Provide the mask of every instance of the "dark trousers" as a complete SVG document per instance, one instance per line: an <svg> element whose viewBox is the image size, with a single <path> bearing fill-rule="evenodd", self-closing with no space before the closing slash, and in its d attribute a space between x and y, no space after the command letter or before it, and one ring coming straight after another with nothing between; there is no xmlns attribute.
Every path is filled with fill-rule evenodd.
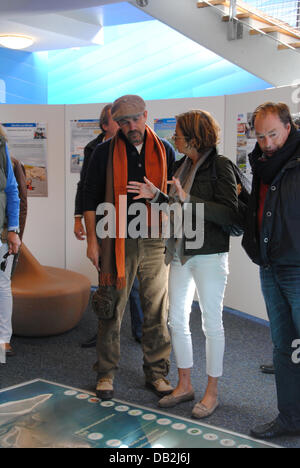
<svg viewBox="0 0 300 468"><path fill-rule="evenodd" d="M129 298L130 309L131 319L131 324L132 334L134 338L141 340L142 338L142 330L144 317L140 299L139 290L139 282L137 277L135 277Z"/></svg>
<svg viewBox="0 0 300 468"><path fill-rule="evenodd" d="M264 297L270 322L272 339L274 347L274 362L276 381L279 415L279 420L286 429L296 431L300 430L300 363L297 363L295 346L296 342L300 337L300 267L286 266L273 266L265 268L261 268L260 273L262 290Z"/></svg>

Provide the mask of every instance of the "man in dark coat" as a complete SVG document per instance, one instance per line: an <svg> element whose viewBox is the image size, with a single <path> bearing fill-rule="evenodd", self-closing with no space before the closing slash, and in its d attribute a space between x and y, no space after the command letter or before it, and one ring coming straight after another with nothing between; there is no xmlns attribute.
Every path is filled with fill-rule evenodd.
<svg viewBox="0 0 300 468"><path fill-rule="evenodd" d="M277 418L270 423L256 427L250 432L254 437L263 439L286 435L296 435L300 432L300 267L300 133L294 125L289 109L285 104L268 102L258 107L254 112L253 120L257 141L257 145L249 157L253 173L252 191L249 203L244 236L242 244L252 261L260 266L261 285L270 322L274 351L273 355L275 371L279 413Z"/></svg>

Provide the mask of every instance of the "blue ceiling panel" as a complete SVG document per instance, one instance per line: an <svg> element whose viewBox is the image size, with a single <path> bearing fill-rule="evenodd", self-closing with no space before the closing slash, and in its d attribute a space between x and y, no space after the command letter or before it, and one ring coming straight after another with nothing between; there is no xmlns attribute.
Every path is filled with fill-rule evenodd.
<svg viewBox="0 0 300 468"><path fill-rule="evenodd" d="M93 103L111 101L120 95L129 93L140 94L146 99L163 99L181 97L190 97L237 93L242 90L264 89L270 85L248 73L243 71L243 83L241 87L239 81L232 78L238 74L239 67L227 61L161 23L153 20L141 23L105 28L105 45L69 51L55 51L49 53L49 103L56 104ZM224 90L222 85L224 80Z"/></svg>

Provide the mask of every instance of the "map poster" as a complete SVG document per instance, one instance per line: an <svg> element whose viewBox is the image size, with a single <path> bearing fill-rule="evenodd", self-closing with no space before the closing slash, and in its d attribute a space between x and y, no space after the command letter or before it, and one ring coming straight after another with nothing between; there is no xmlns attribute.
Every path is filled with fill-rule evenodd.
<svg viewBox="0 0 300 468"><path fill-rule="evenodd" d="M84 154L84 149L87 144L94 139L101 133L101 129L99 127L99 119L83 119L79 120L70 120L70 167L71 173L80 173L83 164Z"/></svg>
<svg viewBox="0 0 300 468"><path fill-rule="evenodd" d="M159 137L162 138L166 139L173 147L175 151L175 154L176 160L182 159L183 155L177 151L173 138L172 138L175 132L176 124L176 118L165 118L161 119L155 119L154 122L154 130Z"/></svg>
<svg viewBox="0 0 300 468"><path fill-rule="evenodd" d="M255 146L257 141L255 136L255 132L251 124L252 117L252 113L239 113L237 117L237 140L236 163L242 172L251 179L251 168L249 162L248 156L253 150Z"/></svg>
<svg viewBox="0 0 300 468"><path fill-rule="evenodd" d="M188 464L189 449L196 448L269 448L275 446L259 441L196 421L179 417L153 409L118 400L103 401L88 392L39 379L0 391L0 448L101 448L118 449L115 455L123 453L122 449L138 449L152 448L163 456L166 449L181 450L185 457L185 461L181 458L178 463ZM140 453L144 462L149 461L142 450Z"/></svg>
<svg viewBox="0 0 300 468"><path fill-rule="evenodd" d="M1 123L5 128L7 136L10 155L23 163L26 172L27 194L30 197L48 197L47 155L47 144L48 140L47 129L47 123L35 122L32 123Z"/></svg>

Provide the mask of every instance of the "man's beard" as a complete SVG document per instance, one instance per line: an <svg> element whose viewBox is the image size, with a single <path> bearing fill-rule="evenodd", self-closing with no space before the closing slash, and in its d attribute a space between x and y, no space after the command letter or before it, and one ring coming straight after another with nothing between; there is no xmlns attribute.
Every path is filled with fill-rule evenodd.
<svg viewBox="0 0 300 468"><path fill-rule="evenodd" d="M134 145L137 146L143 143L144 137L144 135L139 131L137 130L133 130L135 131L130 131L127 135L128 140Z"/></svg>

